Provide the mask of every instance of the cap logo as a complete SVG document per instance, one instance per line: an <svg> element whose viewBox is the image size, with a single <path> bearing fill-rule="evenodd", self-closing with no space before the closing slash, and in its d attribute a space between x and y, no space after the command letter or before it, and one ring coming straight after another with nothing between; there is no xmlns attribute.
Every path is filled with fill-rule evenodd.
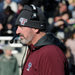
<svg viewBox="0 0 75 75"><path fill-rule="evenodd" d="M20 18L19 20L21 25L25 25L25 24L27 21L28 20L24 18Z"/></svg>

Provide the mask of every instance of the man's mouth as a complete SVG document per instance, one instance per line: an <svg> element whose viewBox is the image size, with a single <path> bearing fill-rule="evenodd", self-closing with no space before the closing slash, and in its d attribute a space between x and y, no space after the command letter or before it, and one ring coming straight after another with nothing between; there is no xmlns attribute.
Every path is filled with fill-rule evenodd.
<svg viewBox="0 0 75 75"><path fill-rule="evenodd" d="M20 39L24 39L24 36L20 34L19 37L20 35Z"/></svg>
<svg viewBox="0 0 75 75"><path fill-rule="evenodd" d="M21 36L19 37L22 39L25 37Z"/></svg>

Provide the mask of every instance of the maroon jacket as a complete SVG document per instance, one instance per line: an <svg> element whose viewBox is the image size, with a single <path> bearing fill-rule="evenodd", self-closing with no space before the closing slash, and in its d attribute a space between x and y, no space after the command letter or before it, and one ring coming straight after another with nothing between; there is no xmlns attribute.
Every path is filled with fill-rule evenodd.
<svg viewBox="0 0 75 75"><path fill-rule="evenodd" d="M65 56L61 49L60 50L59 46L51 44L48 45L48 43L43 42L41 46L41 44L38 40L38 42L35 46L37 47L32 47L32 50L29 56L25 65L24 66L23 71L23 75L69 75L68 70L67 61ZM40 39L42 41L46 39L47 35L45 36L44 37Z"/></svg>

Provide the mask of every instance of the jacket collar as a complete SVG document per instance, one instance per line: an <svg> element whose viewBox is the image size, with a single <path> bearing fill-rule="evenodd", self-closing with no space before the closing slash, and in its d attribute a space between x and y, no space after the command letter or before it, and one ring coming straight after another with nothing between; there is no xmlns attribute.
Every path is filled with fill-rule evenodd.
<svg viewBox="0 0 75 75"><path fill-rule="evenodd" d="M35 45L31 44L29 47L30 50L33 51L37 50L42 47L46 45L47 45L51 44L50 40L51 41L49 37L50 35L50 33L46 33L46 35L41 38L40 37L40 41L39 39L38 41Z"/></svg>
<svg viewBox="0 0 75 75"><path fill-rule="evenodd" d="M31 51L35 51L44 46L49 45L55 45L59 47L65 54L66 50L66 46L58 39L51 33L46 33L46 35L41 38L40 37L40 41L39 39L38 42L34 45L30 45L29 47Z"/></svg>

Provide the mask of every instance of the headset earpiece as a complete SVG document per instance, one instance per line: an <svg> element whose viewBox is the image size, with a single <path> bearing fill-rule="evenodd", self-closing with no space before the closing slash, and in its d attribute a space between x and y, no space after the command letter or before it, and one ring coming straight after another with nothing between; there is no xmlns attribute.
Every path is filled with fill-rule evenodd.
<svg viewBox="0 0 75 75"><path fill-rule="evenodd" d="M32 4L33 5L30 5L32 9L33 15L32 13L31 20L39 21L39 16L38 18L37 10L36 6Z"/></svg>

